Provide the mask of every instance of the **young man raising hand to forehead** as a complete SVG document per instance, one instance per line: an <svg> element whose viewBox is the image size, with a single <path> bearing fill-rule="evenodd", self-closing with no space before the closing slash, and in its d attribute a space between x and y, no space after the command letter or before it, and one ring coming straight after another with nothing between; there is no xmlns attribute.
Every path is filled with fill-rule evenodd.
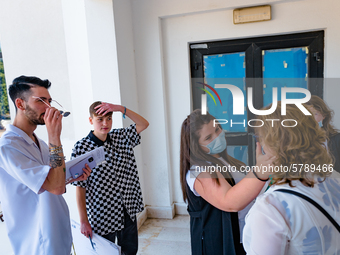
<svg viewBox="0 0 340 255"><path fill-rule="evenodd" d="M124 255L135 255L138 250L138 235L136 214L142 211L144 207L133 148L140 143L140 133L148 127L149 123L143 117L121 105L116 105L108 103L103 103L98 101L92 104L89 109L90 115L89 120L92 125L94 130L89 132L88 136L80 140L75 144L72 155L73 158L92 150L103 145L105 152L105 162L94 168L90 178L84 181L74 183L77 187L77 201L82 233L86 236L92 236L92 231L113 242L117 239ZM111 130L112 126L112 112L122 112L124 119L127 115L135 124L128 127Z"/></svg>

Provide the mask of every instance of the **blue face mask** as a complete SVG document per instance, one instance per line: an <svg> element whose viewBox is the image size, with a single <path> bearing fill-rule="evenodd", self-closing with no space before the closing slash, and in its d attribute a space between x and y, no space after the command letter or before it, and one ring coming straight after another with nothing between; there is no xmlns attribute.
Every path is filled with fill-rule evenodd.
<svg viewBox="0 0 340 255"><path fill-rule="evenodd" d="M319 126L322 127L323 127L323 124L322 119L319 123L318 121Z"/></svg>
<svg viewBox="0 0 340 255"><path fill-rule="evenodd" d="M222 132L212 141L208 144L203 146L207 147L209 150L208 154L216 154L220 153L225 150L227 145L226 142L225 133L222 129Z"/></svg>

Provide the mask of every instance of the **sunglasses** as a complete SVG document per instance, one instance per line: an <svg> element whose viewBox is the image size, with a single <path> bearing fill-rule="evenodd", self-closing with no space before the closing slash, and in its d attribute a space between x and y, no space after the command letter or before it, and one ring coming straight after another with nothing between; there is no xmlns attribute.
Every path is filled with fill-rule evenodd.
<svg viewBox="0 0 340 255"><path fill-rule="evenodd" d="M55 100L50 100L52 101L48 103L43 100L42 98L34 96L31 97L38 99L48 106L50 108L52 108L50 104L53 102L60 106L63 110L59 110L59 111L63 117L66 117L70 115L70 112L69 111L65 111L62 105L60 104Z"/></svg>

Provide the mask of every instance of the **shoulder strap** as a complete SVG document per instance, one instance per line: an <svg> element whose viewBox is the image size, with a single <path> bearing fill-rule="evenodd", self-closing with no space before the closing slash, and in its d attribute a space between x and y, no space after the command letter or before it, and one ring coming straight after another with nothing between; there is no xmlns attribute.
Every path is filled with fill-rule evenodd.
<svg viewBox="0 0 340 255"><path fill-rule="evenodd" d="M320 206L320 205L310 198L309 197L302 194L298 192L293 191L293 190L282 189L278 189L274 191L277 191L287 193L297 196L304 199L312 204L318 209L326 216L339 232L340 234L340 227L338 223L334 220L332 216L329 215L325 209Z"/></svg>

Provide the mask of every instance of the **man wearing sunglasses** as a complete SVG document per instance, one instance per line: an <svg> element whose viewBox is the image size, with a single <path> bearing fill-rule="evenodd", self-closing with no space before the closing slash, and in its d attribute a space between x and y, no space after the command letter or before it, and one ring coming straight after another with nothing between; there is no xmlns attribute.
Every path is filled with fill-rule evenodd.
<svg viewBox="0 0 340 255"><path fill-rule="evenodd" d="M65 167L64 156L60 136L61 135L63 114L57 109L50 105L52 99L48 91L51 84L48 80L42 80L36 77L21 76L13 80L13 84L9 86L9 94L16 108L16 114L12 126L10 124L0 140L0 198L8 234L15 255L31 254L36 255L44 254L55 255L70 255L72 240L68 207L62 195L65 191ZM48 145L34 134L37 125L45 125L48 133ZM92 170L86 165L85 173L76 180L86 180Z"/></svg>

